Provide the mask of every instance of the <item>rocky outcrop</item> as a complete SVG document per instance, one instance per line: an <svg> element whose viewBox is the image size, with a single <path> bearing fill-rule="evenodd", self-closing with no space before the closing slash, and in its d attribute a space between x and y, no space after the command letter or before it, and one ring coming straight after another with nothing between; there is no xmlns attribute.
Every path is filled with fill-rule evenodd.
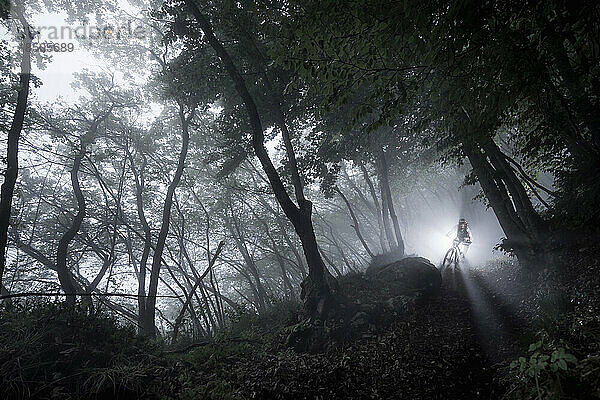
<svg viewBox="0 0 600 400"><path fill-rule="evenodd" d="M365 273L368 279L384 281L402 290L418 292L427 295L438 295L440 291L442 278L438 269L427 259L420 257L407 257L386 265L371 264Z"/></svg>
<svg viewBox="0 0 600 400"><path fill-rule="evenodd" d="M433 295L439 295L442 279L439 270L425 258L417 257L407 257L390 263L380 264L373 262L364 274L352 274L340 278L337 307L323 320L307 319L288 328L286 345L298 352L318 353L339 345L351 339L371 337L375 331L391 324L401 315L407 316L414 313L419 299Z"/></svg>

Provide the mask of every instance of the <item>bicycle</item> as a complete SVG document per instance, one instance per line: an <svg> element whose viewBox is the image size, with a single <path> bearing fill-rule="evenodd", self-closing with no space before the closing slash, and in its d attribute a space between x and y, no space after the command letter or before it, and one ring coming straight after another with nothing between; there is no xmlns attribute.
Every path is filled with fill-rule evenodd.
<svg viewBox="0 0 600 400"><path fill-rule="evenodd" d="M454 239L452 247L447 251L443 261L441 265L441 270L443 271L447 268L454 266L454 270L458 270L460 265L460 260L464 258L463 252L461 251L460 246L461 243L458 239ZM469 243L468 241L464 243Z"/></svg>

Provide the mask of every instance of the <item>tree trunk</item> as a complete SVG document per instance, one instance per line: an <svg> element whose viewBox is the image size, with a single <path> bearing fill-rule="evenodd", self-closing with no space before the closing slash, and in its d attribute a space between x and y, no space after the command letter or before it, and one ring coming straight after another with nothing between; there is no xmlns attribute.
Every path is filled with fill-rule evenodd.
<svg viewBox="0 0 600 400"><path fill-rule="evenodd" d="M182 143L176 170L172 180L168 187L162 213L161 229L160 229L153 256L148 293L145 306L144 315L142 319L142 333L147 336L156 336L155 319L155 312L156 298L161 265L162 265L162 254L164 249L169 228L172 204L175 191L180 181L184 169L189 143L189 123L193 115L193 111L186 117L184 113L184 107L181 103L179 106L179 113L181 124L181 131Z"/></svg>
<svg viewBox="0 0 600 400"><path fill-rule="evenodd" d="M397 216L395 210L392 197L391 192L389 181L389 168L387 162L387 157L385 152L382 149L380 154L381 158L381 162L382 184L383 190L382 195L385 195L386 199L386 203L389 210L390 216L393 223L394 231L396 239L396 245L400 256L404 256L404 244Z"/></svg>
<svg viewBox="0 0 600 400"><path fill-rule="evenodd" d="M259 314L263 313L266 308L267 295L263 284L260 278L260 275L255 263L249 253L243 238L235 220L235 216L231 218L234 219L233 224L228 218L224 219L228 229L236 244L236 247L242 256L248 272L253 279L257 297L257 307Z"/></svg>
<svg viewBox="0 0 600 400"><path fill-rule="evenodd" d="M230 56L215 35L209 22L202 13L195 0L186 0L186 3L204 34L204 38L214 50L224 66L245 106L252 129L252 142L255 153L258 158L276 197L286 216L291 222L300 238L305 256L308 265L309 273L302 285L302 295L307 311L314 317L324 316L332 298L330 289L324 274L325 266L319 252L311 218L312 210L312 204L309 200L305 199L298 181L294 180L294 184L298 205L294 204L287 192L280 177L269 156L264 144L264 132L255 101L250 94L243 78L234 64ZM284 136L284 141L290 164L294 168L295 161L293 152L288 145L288 140ZM293 179L296 179L294 171L292 171Z"/></svg>
<svg viewBox="0 0 600 400"><path fill-rule="evenodd" d="M377 211L374 205L367 199L365 195L362 191L356 184L353 179L349 176L344 165L341 170L345 178L348 182L353 191L357 194L361 201L376 219L377 217Z"/></svg>
<svg viewBox="0 0 600 400"><path fill-rule="evenodd" d="M2 280L6 263L6 249L12 204L13 195L18 173L18 151L19 139L22 129L27 108L31 71L31 45L33 37L30 27L24 17L24 10L17 5L16 8L17 15L24 29L22 58L20 66L19 81L19 88L17 94L17 102L10 129L8 133L7 152L7 168L5 172L4 181L0 190L0 288L2 285Z"/></svg>
<svg viewBox="0 0 600 400"><path fill-rule="evenodd" d="M379 239L382 251L384 254L390 250L385 240L384 233L385 233L384 226L384 221L381 207L379 203L375 189L373 183L365 166L361 163L358 164L362 172L364 178L368 185L370 193L376 208L379 231Z"/></svg>
<svg viewBox="0 0 600 400"><path fill-rule="evenodd" d="M81 142L79 151L74 160L73 166L70 173L73 191L77 201L78 211L73 220L71 226L60 238L57 249L56 264L56 269L62 289L67 294L66 301L69 306L75 306L75 295L76 291L72 274L67 264L68 252L68 247L71 242L79 231L84 218L86 210L85 200L79 184L78 174L85 151L85 144Z"/></svg>
<svg viewBox="0 0 600 400"><path fill-rule="evenodd" d="M354 224L352 226L356 233L356 234L364 248L369 255L369 256L374 257L374 254L373 254L361 233L360 228L359 222L352 208L350 203L346 197L339 188L335 189L343 200L347 207Z"/></svg>
<svg viewBox="0 0 600 400"><path fill-rule="evenodd" d="M394 251L397 247L397 243L394 236L393 232L390 227L389 208L387 204L387 197L384 192L383 186L381 184L381 178L380 181L380 191L382 203L382 219L385 235L387 240L387 244L390 252Z"/></svg>
<svg viewBox="0 0 600 400"><path fill-rule="evenodd" d="M525 189L513 170L508 163L504 155L493 141L489 140L484 146L485 151L489 158L491 163L505 184L510 194L517 213L524 224L527 230L531 232L536 238L541 240L540 233L545 230L545 223L534 208L532 203Z"/></svg>
<svg viewBox="0 0 600 400"><path fill-rule="evenodd" d="M278 226L283 238L285 242L293 253L297 263L297 268L302 278L306 277L307 272L304 266L304 261L301 256L296 246L288 234L286 224L285 226L285 221L278 212L271 207L264 199L260 198L259 200L263 206L269 210L272 214Z"/></svg>
<svg viewBox="0 0 600 400"><path fill-rule="evenodd" d="M507 192L507 184L501 179L501 175L486 158L486 154L480 148L470 144L463 144L463 149L469 160L484 192L506 236L505 247L515 253L522 265L531 268L541 265L546 258L542 246L540 232L534 229L521 219L511 198L518 195ZM517 184L513 182L511 186Z"/></svg>
<svg viewBox="0 0 600 400"><path fill-rule="evenodd" d="M279 264L282 277L282 281L285 289L286 295L285 295L288 299L293 300L296 298L294 289L290 280L284 260L280 253L274 248L275 255ZM274 241L272 245L275 245Z"/></svg>
<svg viewBox="0 0 600 400"><path fill-rule="evenodd" d="M224 244L224 242L220 242L215 252L214 257L210 261L208 266L205 272L200 276L196 280L196 281L186 297L186 299L179 314L176 319L174 324L173 337L173 341L177 341L178 332L181 325L186 308L191 307L191 303L193 295L202 283L202 281L206 275L210 272L218 258Z"/></svg>
<svg viewBox="0 0 600 400"><path fill-rule="evenodd" d="M397 218L393 204L390 187L389 188L388 168L385 153L382 149L379 149L377 156L378 160L378 174L381 198L382 198L382 211L383 223L390 248L390 252L397 252L402 256L404 253L404 246ZM389 225L389 221L391 218L394 230L393 232Z"/></svg>
<svg viewBox="0 0 600 400"><path fill-rule="evenodd" d="M306 201L304 208L301 212L302 218L294 224L296 231L300 237L304 253L309 269L309 273L307 277L301 284L301 296L305 301L305 307L316 316L323 316L327 313L328 302L330 294L330 288L326 280L325 272L326 268L318 248L311 216L312 210L312 203Z"/></svg>
<svg viewBox="0 0 600 400"><path fill-rule="evenodd" d="M139 173L135 167L132 153L127 148L127 155L129 159L135 182L136 188L136 206L137 212L144 234L144 244L139 264L138 287L138 328L141 332L143 325L144 316L146 315L146 293L145 289L146 281L146 270L152 244L152 239L151 230L146 218L144 208L143 199L144 185L145 187L144 171L146 167L146 158L143 154L143 161Z"/></svg>
<svg viewBox="0 0 600 400"><path fill-rule="evenodd" d="M324 251L321 251L321 255L325 262L335 271L338 276L339 277L341 277L343 275L341 271L337 268L334 262L328 257Z"/></svg>
<svg viewBox="0 0 600 400"><path fill-rule="evenodd" d="M114 199L116 208L112 221L113 230L110 241L110 248L107 255L95 242L90 241L90 245L96 254L103 260L103 264L100 270L94 279L85 289L86 293L92 293L98 286L110 267L109 277L107 280L107 285L110 280L110 276L115 262L115 248L117 243L117 239L119 235L119 219L122 214L122 200L127 159L124 158L119 179L117 195ZM94 171L101 187L103 184L99 171L94 166ZM92 309L92 296L82 299L89 304L90 309ZM106 196L106 208L110 210L110 205ZM108 288L106 290L108 293Z"/></svg>
<svg viewBox="0 0 600 400"><path fill-rule="evenodd" d="M271 243L274 254L280 267L282 277L282 281L285 293L285 297L293 300L296 296L286 267L284 258L278 249L277 243L271 232L267 223L261 218L252 209L252 212L257 219L264 227L267 235Z"/></svg>

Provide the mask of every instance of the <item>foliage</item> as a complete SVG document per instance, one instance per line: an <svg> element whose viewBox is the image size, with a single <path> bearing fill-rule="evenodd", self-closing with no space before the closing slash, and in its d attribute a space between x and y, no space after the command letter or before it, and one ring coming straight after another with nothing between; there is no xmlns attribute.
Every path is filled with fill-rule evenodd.
<svg viewBox="0 0 600 400"><path fill-rule="evenodd" d="M505 395L505 399L536 399L540 396L545 399L582 398L597 398L600 388L595 372L599 366L600 342L600 323L596 298L598 281L596 270L596 253L597 245L588 250L568 253L562 261L569 265L567 271L548 273L540 277L535 277L535 281L523 284L520 296L520 310L525 318L531 321L531 328L521 336L522 342L532 343L522 349L523 355L510 363L511 370L505 370L508 389ZM502 280L509 281L515 277L501 276ZM531 297L530 286L536 287L535 293ZM506 281L501 287L506 294Z"/></svg>
<svg viewBox="0 0 600 400"><path fill-rule="evenodd" d="M533 384L539 399L544 398L550 398L549 393L555 392L556 388L560 388L560 381L563 379L561 371L567 371L571 367L577 363L577 358L572 354L567 352L568 347L552 347L541 340L533 343L529 347L527 357L521 356L510 364L511 369L518 369L520 377L527 384Z"/></svg>
<svg viewBox="0 0 600 400"><path fill-rule="evenodd" d="M91 314L80 308L72 310L59 303L32 301L5 304L0 314L0 338L2 345L0 352L0 374L2 380L1 389L3 398L107 398L111 396L136 396L145 395L151 398L155 396L152 382L158 370L168 370L168 363L157 361L158 344L139 338L131 327L120 325L115 318L103 313Z"/></svg>
<svg viewBox="0 0 600 400"><path fill-rule="evenodd" d="M597 116L598 98L598 26L591 15L599 16L598 3L584 1L571 8L561 1L543 3L530 2L517 6L510 2L439 1L426 3L411 1L398 3L330 0L291 3L289 13L280 16L281 38L275 47L275 60L285 67L294 69L309 87L322 95L325 117L320 119L327 124L327 109L343 116L337 127L327 130L321 146L338 157L353 157L353 150L363 150L364 138L379 130L385 132L374 143L388 143L392 137L408 140L418 138L410 149L420 152L435 148L436 156L446 161L460 162L464 157L463 146L493 140L503 144L503 152L516 156L531 176L542 172L554 174L557 191L552 195L553 207L546 215L561 215L559 225L564 228L566 219L580 226L597 219L596 213L581 213L582 209L597 209L598 183L588 178L597 175L599 126ZM351 145L343 145L346 138ZM586 204L584 208L573 205Z"/></svg>
<svg viewBox="0 0 600 400"><path fill-rule="evenodd" d="M332 398L363 398L367 396L394 397L401 391L414 397L435 397L443 387L446 398L470 398L477 395L495 398L506 392L509 399L537 398L536 377L543 398L559 398L563 395L589 396L594 387L594 371L598 366L598 334L597 315L574 317L573 332L564 343L546 336L532 344L523 358L516 360L507 388L497 385L492 374L505 372L491 369L478 340L477 329L466 298L446 289L440 298L420 299L398 295L399 288L391 282L368 281L360 274L351 274L340 279L340 291L355 305L346 307L349 324L328 321L319 332L327 342L321 351L313 353L294 352L287 340L290 335L315 329L304 317L297 302L275 301L269 312L259 316L254 310L241 308L228 314L229 324L213 339L196 342L186 348L166 347L164 342L153 342L137 337L131 327L123 327L113 318L101 313L92 314L82 309L72 311L59 304L44 302L13 303L5 306L0 315L0 371L3 378L2 395L7 398L103 398L242 399L255 397L292 398L326 395ZM500 263L504 272L500 275L510 284L515 265ZM575 353L579 361L573 362Z"/></svg>
<svg viewBox="0 0 600 400"><path fill-rule="evenodd" d="M298 307L286 302L274 305L277 312L263 316L243 315L239 319L240 326L231 328L232 336L224 336L209 344L195 348L184 356L185 363L191 368L190 380L185 383L185 389L197 396L218 399L241 398L269 398L280 399L325 397L336 398L394 397L401 392L416 398L434 396L441 384L445 387L445 395L451 398L470 397L476 393L487 394L492 390L488 383L491 379L486 368L478 368L483 360L468 321L469 315L458 311L466 305L454 297L415 304L411 312L395 310L384 305L395 289L382 282L367 284L362 276L355 274L344 277L340 283L340 290L365 311L359 314L357 309L348 310L352 324L342 324L341 332L335 332L337 321L328 321L320 329L298 315ZM317 329L327 341L321 351L305 352L291 351L287 338L294 334L302 334ZM332 339L342 333L346 340L336 344ZM412 385L415 379L428 384ZM444 345L430 347L433 342ZM453 362L441 362L439 357Z"/></svg>

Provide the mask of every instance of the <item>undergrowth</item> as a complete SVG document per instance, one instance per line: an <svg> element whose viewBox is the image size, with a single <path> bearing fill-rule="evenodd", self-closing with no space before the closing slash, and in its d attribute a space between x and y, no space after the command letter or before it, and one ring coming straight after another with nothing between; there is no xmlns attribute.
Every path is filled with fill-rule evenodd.
<svg viewBox="0 0 600 400"><path fill-rule="evenodd" d="M598 301L600 282L598 272L600 261L597 255L600 247L596 245L569 251L562 257L560 268L544 270L532 285L535 289L528 305L533 311L531 319L536 339L527 349L523 348L521 356L512 363L512 370L505 375L511 386L504 398L512 399L600 399L600 305Z"/></svg>
<svg viewBox="0 0 600 400"><path fill-rule="evenodd" d="M52 399L110 398L132 396L158 397L151 392L160 369L168 369L168 365L159 358L159 344L138 337L131 326L123 326L109 315L91 315L81 308L71 310L61 304L49 302L33 302L29 301L5 306L0 312L0 397L7 399L47 398Z"/></svg>
<svg viewBox="0 0 600 400"><path fill-rule="evenodd" d="M596 290L598 281L589 277L598 264L594 249L571 255L569 273L555 276L549 271L530 286L523 284L521 289L536 287L534 293L504 293L520 305L519 317L532 321L532 329L519 355L494 372L485 358L471 323L468 301L459 292L444 292L441 297L427 299L399 294L392 282L374 282L357 273L339 279L340 290L351 301L338 318L315 327L305 316L298 301L276 301L268 311L259 316L251 310L240 308L229 312L227 325L213 338L197 343L184 336L176 343L139 338L131 326L123 325L109 314L89 314L83 307L71 310L60 304L44 301L15 302L0 309L0 398L7 399L218 399L270 398L274 399L321 398L473 398L537 399L600 398L600 321ZM513 265L498 262L487 272L499 290L522 284L524 278L511 272ZM314 352L299 350L289 340L308 331L326 338L326 346ZM492 376L502 375L501 383L493 382Z"/></svg>

